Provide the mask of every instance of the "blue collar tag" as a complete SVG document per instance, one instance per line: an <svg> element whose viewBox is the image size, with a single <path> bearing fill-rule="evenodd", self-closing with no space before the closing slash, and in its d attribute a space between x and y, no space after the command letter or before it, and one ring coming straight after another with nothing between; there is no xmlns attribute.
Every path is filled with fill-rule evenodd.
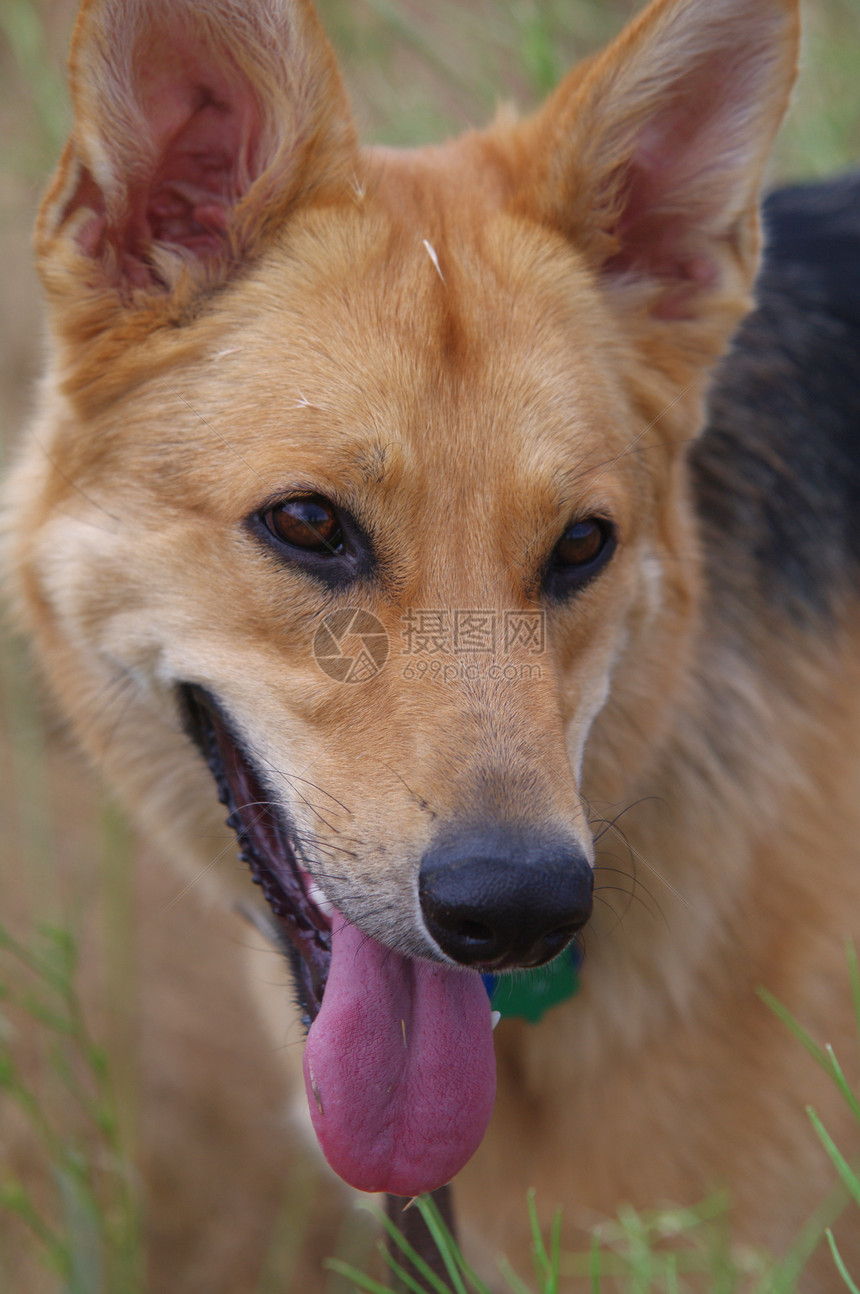
<svg viewBox="0 0 860 1294"><path fill-rule="evenodd" d="M580 989L579 969L582 961L582 952L573 943L552 961L539 968L516 971L502 975L487 974L482 977L490 999L491 1008L499 1012L503 1018L514 1017L524 1019L531 1023L538 1023L548 1010L574 996Z"/></svg>

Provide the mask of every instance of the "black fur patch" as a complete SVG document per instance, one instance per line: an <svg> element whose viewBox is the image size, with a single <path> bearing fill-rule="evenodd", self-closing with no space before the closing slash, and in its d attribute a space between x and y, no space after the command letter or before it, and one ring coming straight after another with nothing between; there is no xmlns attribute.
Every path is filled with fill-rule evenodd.
<svg viewBox="0 0 860 1294"><path fill-rule="evenodd" d="M705 433L692 452L691 463L711 591L721 614L736 620L752 602L810 628L834 617L840 600L857 595L860 564L860 176L854 175L824 184L783 189L770 195L765 204L766 253L756 292L758 308L742 323L731 352L719 369L710 400L710 419Z"/></svg>

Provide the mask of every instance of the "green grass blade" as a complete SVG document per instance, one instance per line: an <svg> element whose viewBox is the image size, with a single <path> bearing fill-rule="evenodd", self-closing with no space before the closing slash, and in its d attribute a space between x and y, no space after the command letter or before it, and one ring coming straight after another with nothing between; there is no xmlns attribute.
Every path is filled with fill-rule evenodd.
<svg viewBox="0 0 860 1294"><path fill-rule="evenodd" d="M458 1270L461 1266L459 1249L453 1237L432 1198L424 1196L418 1199L417 1206L434 1243L442 1259L456 1294L469 1294Z"/></svg>
<svg viewBox="0 0 860 1294"><path fill-rule="evenodd" d="M666 1276L666 1288L667 1294L679 1294L677 1254L669 1253L666 1258L665 1274Z"/></svg>
<svg viewBox="0 0 860 1294"><path fill-rule="evenodd" d="M40 1245L44 1259L48 1266L64 1279L68 1279L71 1273L71 1261L68 1249L63 1238L46 1223L34 1205L30 1194L24 1185L15 1178L9 1178L0 1189L0 1208L16 1215L30 1231Z"/></svg>
<svg viewBox="0 0 860 1294"><path fill-rule="evenodd" d="M405 1288L412 1294L426 1294L426 1289L418 1283L414 1276L410 1273L400 1264L396 1260L390 1252L383 1248L383 1257L390 1269L400 1280Z"/></svg>
<svg viewBox="0 0 860 1294"><path fill-rule="evenodd" d="M592 1236L592 1240L590 1252L589 1275L591 1290L591 1294L601 1294L601 1281L602 1249L599 1235L596 1230Z"/></svg>
<svg viewBox="0 0 860 1294"><path fill-rule="evenodd" d="M503 1257L499 1257L497 1261L498 1269L511 1290L512 1294L532 1294L532 1292L519 1277L513 1269L507 1259Z"/></svg>
<svg viewBox="0 0 860 1294"><path fill-rule="evenodd" d="M349 1264L334 1258L324 1260L323 1265L326 1269L334 1272L353 1282L357 1289L367 1294L394 1294L390 1286L385 1286L354 1268ZM425 1292L419 1289L419 1294L425 1294Z"/></svg>
<svg viewBox="0 0 860 1294"><path fill-rule="evenodd" d="M856 1203L860 1206L860 1179L839 1150L812 1107L807 1107L807 1112L815 1130L843 1183Z"/></svg>
<svg viewBox="0 0 860 1294"><path fill-rule="evenodd" d="M534 1188L530 1188L527 1194L528 1212L532 1238L532 1244L536 1273L543 1283L552 1278L552 1270L549 1256L546 1249L541 1232L536 1207L536 1193Z"/></svg>
<svg viewBox="0 0 860 1294"><path fill-rule="evenodd" d="M805 1224L787 1252L768 1274L757 1290L755 1294L796 1294L801 1274L826 1231L837 1219L843 1211L848 1201L848 1195L841 1183L833 1189L822 1204L817 1207Z"/></svg>
<svg viewBox="0 0 860 1294"><path fill-rule="evenodd" d="M381 1221L391 1239L409 1260L420 1274L430 1285L436 1294L452 1294L451 1290L432 1270L427 1263L407 1240L400 1230L386 1215L382 1214L376 1208L372 1211Z"/></svg>
<svg viewBox="0 0 860 1294"><path fill-rule="evenodd" d="M757 991L759 996L787 1027L836 1085L851 1109L856 1119L860 1123L860 1104L846 1081L832 1048L819 1045L788 1010L766 989L760 987Z"/></svg>
<svg viewBox="0 0 860 1294"><path fill-rule="evenodd" d="M545 1294L558 1294L559 1286L559 1275L561 1252L561 1236L562 1214L561 1209L557 1209L552 1220L550 1235L550 1253L551 1275L546 1288Z"/></svg>
<svg viewBox="0 0 860 1294"><path fill-rule="evenodd" d="M833 1078L839 1090L852 1112L856 1120L860 1125L860 1105L843 1074L841 1067L831 1045L827 1043L825 1050L831 1062Z"/></svg>
<svg viewBox="0 0 860 1294"><path fill-rule="evenodd" d="M848 1272L847 1268L837 1246L831 1229L827 1228L825 1232L832 1255L837 1268L844 1282L851 1294L860 1294L860 1291Z"/></svg>
<svg viewBox="0 0 860 1294"><path fill-rule="evenodd" d="M445 1222L432 1195L420 1196L417 1202L417 1206L432 1234L431 1220L439 1228L442 1235L446 1237L452 1254L456 1259L460 1273L473 1288L474 1294L491 1294L486 1286L471 1267Z"/></svg>
<svg viewBox="0 0 860 1294"><path fill-rule="evenodd" d="M815 1042L811 1036L781 1002L763 986L758 986L757 993L760 998L787 1027L805 1049L828 1074L832 1074L831 1066L825 1050Z"/></svg>

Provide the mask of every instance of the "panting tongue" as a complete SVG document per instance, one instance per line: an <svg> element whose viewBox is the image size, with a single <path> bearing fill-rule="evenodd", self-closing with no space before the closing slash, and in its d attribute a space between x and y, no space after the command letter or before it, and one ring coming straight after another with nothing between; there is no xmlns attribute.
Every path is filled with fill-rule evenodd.
<svg viewBox="0 0 860 1294"><path fill-rule="evenodd" d="M313 1125L326 1159L337 1174L358 1190L412 1196L436 1189L448 1182L474 1154L487 1129L495 1097L495 1069L489 1000L479 975L405 958L369 938L337 914L333 922L332 961L321 1009L308 1034L304 1060L305 1081Z"/></svg>

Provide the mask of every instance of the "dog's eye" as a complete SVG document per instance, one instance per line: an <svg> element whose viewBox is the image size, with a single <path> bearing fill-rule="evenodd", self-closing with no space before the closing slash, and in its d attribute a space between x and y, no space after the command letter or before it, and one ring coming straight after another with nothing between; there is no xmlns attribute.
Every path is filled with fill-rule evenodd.
<svg viewBox="0 0 860 1294"><path fill-rule="evenodd" d="M319 496L294 498L269 509L263 516L264 524L275 537L290 546L311 552L336 555L342 551L343 539L340 523L334 507L329 501Z"/></svg>
<svg viewBox="0 0 860 1294"><path fill-rule="evenodd" d="M595 519L587 519L571 526L564 534L556 547L554 555L556 565L564 567L575 567L590 566L601 553L607 541L607 528L605 524Z"/></svg>
<svg viewBox="0 0 860 1294"><path fill-rule="evenodd" d="M584 584L594 576L610 558L615 548L615 530L611 523L601 518L586 518L573 524L563 534L552 555L546 577L547 591L556 596L563 596Z"/></svg>

